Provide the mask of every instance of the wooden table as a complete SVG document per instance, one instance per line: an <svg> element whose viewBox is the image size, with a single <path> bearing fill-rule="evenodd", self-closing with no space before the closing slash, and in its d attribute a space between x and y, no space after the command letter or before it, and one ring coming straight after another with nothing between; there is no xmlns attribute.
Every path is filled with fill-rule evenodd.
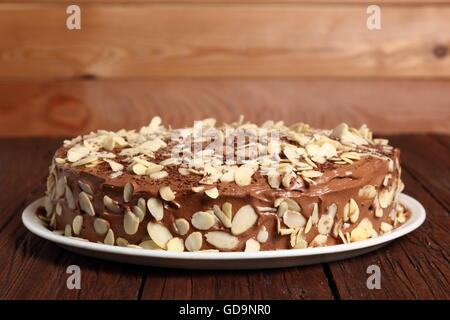
<svg viewBox="0 0 450 320"><path fill-rule="evenodd" d="M375 252L349 260L305 267L255 271L207 271L169 270L123 264L89 258L68 252L47 241L33 235L22 225L20 217L23 209L33 200L43 195L46 173L53 153L63 139L41 138L0 138L0 298L5 299L440 299L450 299L450 270L449 266L450 230L449 210L450 206L450 136L436 135L405 135L390 137L392 144L402 149L403 177L406 187L406 193L416 198L425 206L428 216L424 224L416 231ZM73 264L80 266L82 273L81 290L69 290L66 286L66 267ZM365 272L370 265L378 265L381 269L381 290L369 290L365 284L369 275Z"/></svg>

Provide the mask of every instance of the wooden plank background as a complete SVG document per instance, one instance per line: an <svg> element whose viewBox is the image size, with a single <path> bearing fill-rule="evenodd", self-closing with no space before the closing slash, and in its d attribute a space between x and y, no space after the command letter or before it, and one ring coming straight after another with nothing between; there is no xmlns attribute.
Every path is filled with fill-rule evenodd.
<svg viewBox="0 0 450 320"><path fill-rule="evenodd" d="M151 0L110 0L78 1L82 11L82 30L68 31L65 26L67 1L43 0L39 1L11 1L0 5L0 136L76 135L100 128L113 129L137 127L147 123L152 116L160 115L173 126L188 125L197 117L216 117L221 121L232 121L245 111L246 118L261 122L269 118L308 122L315 126L332 127L343 120L357 126L365 122L379 134L426 132L450 134L450 1L386 0L377 2L382 8L382 30L371 31L366 28L366 10L368 3L355 0L306 1L300 0L234 0L230 3L218 0L189 0L162 2Z"/></svg>
<svg viewBox="0 0 450 320"><path fill-rule="evenodd" d="M382 30L368 30L366 26L366 4L238 4L163 4L159 3L135 4L82 4L82 30L73 31L66 28L66 4L0 4L0 49L2 56L0 63L0 79L55 79L79 77L94 77L110 79L125 78L163 78L184 77L191 78L220 77L335 77L448 78L450 74L450 59L446 58L450 41L450 5L385 5L382 9Z"/></svg>
<svg viewBox="0 0 450 320"><path fill-rule="evenodd" d="M177 126L192 125L194 120L214 116L221 123L235 121L240 114L244 114L247 119L260 123L268 119L284 120L288 123L302 121L318 127L332 127L343 121L355 126L366 123L378 133L433 132L449 133L450 90L447 81L407 81L309 80L122 80L19 82L0 83L0 136L17 135L47 135L72 136L101 128L117 130L123 127L134 128L146 125L154 115L162 115L165 125Z"/></svg>

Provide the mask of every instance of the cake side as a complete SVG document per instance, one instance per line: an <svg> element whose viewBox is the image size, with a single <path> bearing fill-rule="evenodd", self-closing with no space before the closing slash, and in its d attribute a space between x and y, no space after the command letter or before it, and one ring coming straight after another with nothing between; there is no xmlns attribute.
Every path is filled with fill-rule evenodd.
<svg viewBox="0 0 450 320"><path fill-rule="evenodd" d="M46 217L41 217L55 232L76 238L113 245L180 251L216 250L225 251L249 251L300 248L338 244L363 240L390 231L406 220L406 213L398 201L398 195L403 188L398 150L388 145L387 140L373 138L368 128L353 129L342 123L333 130L313 129L302 123L287 127L282 123L269 121L260 126L241 121L216 128L214 119L199 120L192 128L168 129L162 126L160 118L155 117L149 125L138 130L101 131L67 141L55 154L47 182Z"/></svg>

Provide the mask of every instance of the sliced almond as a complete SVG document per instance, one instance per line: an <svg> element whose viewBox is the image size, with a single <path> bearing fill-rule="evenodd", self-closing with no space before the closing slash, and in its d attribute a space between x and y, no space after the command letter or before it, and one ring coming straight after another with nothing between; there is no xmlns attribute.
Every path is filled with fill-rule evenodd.
<svg viewBox="0 0 450 320"><path fill-rule="evenodd" d="M155 250L164 250L156 244L153 240L146 240L142 242L138 245L144 249Z"/></svg>
<svg viewBox="0 0 450 320"><path fill-rule="evenodd" d="M75 146L69 149L67 153L67 159L71 162L75 162L87 156L90 152L91 151L87 148L83 146L79 145L75 145Z"/></svg>
<svg viewBox="0 0 450 320"><path fill-rule="evenodd" d="M104 195L103 202L106 208L110 211L117 214L121 212L120 206L115 203L111 198L106 195Z"/></svg>
<svg viewBox="0 0 450 320"><path fill-rule="evenodd" d="M230 167L226 169L226 170L220 178L220 181L224 183L226 183L233 182L235 179L235 172L236 168Z"/></svg>
<svg viewBox="0 0 450 320"><path fill-rule="evenodd" d="M140 163L137 163L132 166L132 171L137 175L145 175L147 170L147 167Z"/></svg>
<svg viewBox="0 0 450 320"><path fill-rule="evenodd" d="M106 159L105 160L109 165L112 171L116 172L121 171L124 169L124 166L121 164L112 160Z"/></svg>
<svg viewBox="0 0 450 320"><path fill-rule="evenodd" d="M115 241L114 236L114 231L113 233L112 229L109 229L104 240L103 239L103 243L108 245L113 246Z"/></svg>
<svg viewBox="0 0 450 320"><path fill-rule="evenodd" d="M214 217L211 213L207 212L199 211L201 212L194 213L191 219L191 222L194 227L200 230L207 230L211 228L214 225L215 221Z"/></svg>
<svg viewBox="0 0 450 320"><path fill-rule="evenodd" d="M279 217L283 217L284 215L289 209L287 202L285 202L283 201L278 207L277 213Z"/></svg>
<svg viewBox="0 0 450 320"><path fill-rule="evenodd" d="M357 227L351 231L351 242L353 242L365 240L369 238L369 234L367 233L366 229L359 227Z"/></svg>
<svg viewBox="0 0 450 320"><path fill-rule="evenodd" d="M283 177L281 181L283 187L288 188L290 187L292 180L297 176L292 172L287 172Z"/></svg>
<svg viewBox="0 0 450 320"><path fill-rule="evenodd" d="M129 245L129 244L128 240L121 237L117 237L116 241L116 245L118 246L125 247Z"/></svg>
<svg viewBox="0 0 450 320"><path fill-rule="evenodd" d="M186 219L182 218L180 218L175 220L175 224L178 234L183 235L184 235L188 232L190 227L189 223Z"/></svg>
<svg viewBox="0 0 450 320"><path fill-rule="evenodd" d="M229 202L225 202L222 206L222 210L226 216L230 219L232 219L232 204Z"/></svg>
<svg viewBox="0 0 450 320"><path fill-rule="evenodd" d="M268 176L268 182L272 189L277 189L280 187L281 183L281 177L279 173L277 171L276 173L270 174Z"/></svg>
<svg viewBox="0 0 450 320"><path fill-rule="evenodd" d="M219 195L218 189L215 186L214 188L206 190L205 193L207 195L211 198L213 199L217 199Z"/></svg>
<svg viewBox="0 0 450 320"><path fill-rule="evenodd" d="M129 244L125 247L139 249L143 249L143 248L137 245Z"/></svg>
<svg viewBox="0 0 450 320"><path fill-rule="evenodd" d="M374 215L379 218L383 216L384 212L379 203L379 200L377 196L376 196L373 203L374 211Z"/></svg>
<svg viewBox="0 0 450 320"><path fill-rule="evenodd" d="M53 204L50 197L48 196L46 196L44 202L44 207L46 211L46 215L48 218L53 211Z"/></svg>
<svg viewBox="0 0 450 320"><path fill-rule="evenodd" d="M290 235L290 241L291 247L295 247L298 234L300 231L300 229L294 229L294 233L293 231Z"/></svg>
<svg viewBox="0 0 450 320"><path fill-rule="evenodd" d="M158 180L156 179L162 179L168 176L168 172L166 171L159 171L157 172L151 173L149 176L150 178Z"/></svg>
<svg viewBox="0 0 450 320"><path fill-rule="evenodd" d="M137 205L144 213L145 214L147 209L146 200L143 198L139 198L137 204Z"/></svg>
<svg viewBox="0 0 450 320"><path fill-rule="evenodd" d="M226 228L231 228L231 219L222 211L218 205L214 205L213 208L213 212Z"/></svg>
<svg viewBox="0 0 450 320"><path fill-rule="evenodd" d="M275 199L274 203L274 207L277 208L284 202L285 198L278 198L276 199Z"/></svg>
<svg viewBox="0 0 450 320"><path fill-rule="evenodd" d="M45 227L49 227L48 224L49 220L48 218L38 214L36 214L36 220L37 222Z"/></svg>
<svg viewBox="0 0 450 320"><path fill-rule="evenodd" d="M92 156L88 156L76 162L72 163L73 168L74 167L79 166L93 167L100 163L99 159L97 156L91 155Z"/></svg>
<svg viewBox="0 0 450 320"><path fill-rule="evenodd" d="M313 221L312 217L311 215L307 221L304 231L305 234L308 234L312 227Z"/></svg>
<svg viewBox="0 0 450 320"><path fill-rule="evenodd" d="M301 175L306 178L316 178L322 176L323 174L322 172L313 170L305 170L301 172Z"/></svg>
<svg viewBox="0 0 450 320"><path fill-rule="evenodd" d="M327 235L319 234L310 242L309 246L312 247L321 247L326 245L327 241Z"/></svg>
<svg viewBox="0 0 450 320"><path fill-rule="evenodd" d="M79 235L83 226L83 217L82 215L78 215L73 218L72 224L72 228L74 234Z"/></svg>
<svg viewBox="0 0 450 320"><path fill-rule="evenodd" d="M300 249L307 248L308 244L305 238L305 233L301 230L297 233L296 242L294 248L295 249Z"/></svg>
<svg viewBox="0 0 450 320"><path fill-rule="evenodd" d="M268 234L267 230L265 226L262 226L257 235L257 240L261 243L265 243L268 239Z"/></svg>
<svg viewBox="0 0 450 320"><path fill-rule="evenodd" d="M160 195L163 200L167 201L171 201L175 200L175 195L169 186L162 186L159 190Z"/></svg>
<svg viewBox="0 0 450 320"><path fill-rule="evenodd" d="M344 222L346 222L350 220L350 222L354 223L358 220L359 216L359 208L356 202L352 197L349 202L344 206L344 210L343 215Z"/></svg>
<svg viewBox="0 0 450 320"><path fill-rule="evenodd" d="M244 205L246 206L241 207L236 213L232 221L231 231L233 235L238 235L243 233L253 226L256 222L258 218L257 214L251 205Z"/></svg>
<svg viewBox="0 0 450 320"><path fill-rule="evenodd" d="M170 232L166 227L162 225L157 223L149 222L147 226L147 229L148 233L153 241L160 247L164 249L168 248L167 247L167 242L171 239L173 238Z"/></svg>
<svg viewBox="0 0 450 320"><path fill-rule="evenodd" d="M315 226L317 224L319 220L319 216L318 203L314 203L313 207L313 211L311 216L312 222Z"/></svg>
<svg viewBox="0 0 450 320"><path fill-rule="evenodd" d="M80 241L89 242L89 240L83 238L71 236L70 238L69 236L69 238Z"/></svg>
<svg viewBox="0 0 450 320"><path fill-rule="evenodd" d="M186 238L185 243L186 249L191 252L198 251L199 251L202 245L202 234L199 232L193 232Z"/></svg>
<svg viewBox="0 0 450 320"><path fill-rule="evenodd" d="M191 190L196 193L202 192L204 189L204 187L202 186L198 186L196 187L192 187Z"/></svg>
<svg viewBox="0 0 450 320"><path fill-rule="evenodd" d="M147 202L147 207L152 216L158 221L162 220L162 219L164 215L164 209L163 204L161 200L156 198L149 198Z"/></svg>
<svg viewBox="0 0 450 320"><path fill-rule="evenodd" d="M333 237L338 238L339 234L340 230L341 231L343 224L343 220L342 218L335 222L334 224L332 232Z"/></svg>
<svg viewBox="0 0 450 320"><path fill-rule="evenodd" d="M147 168L145 173L148 175L151 175L160 172L163 168L164 170L164 166L156 164L153 164L148 167Z"/></svg>
<svg viewBox="0 0 450 320"><path fill-rule="evenodd" d="M141 222L144 220L146 209L145 211L143 211L139 205L135 206L134 206L132 211L135 216L138 217L140 223Z"/></svg>
<svg viewBox="0 0 450 320"><path fill-rule="evenodd" d="M306 220L304 216L298 212L290 210L288 210L283 216L283 221L289 228L293 228L295 229L303 227L306 225Z"/></svg>
<svg viewBox="0 0 450 320"><path fill-rule="evenodd" d="M50 220L49 226L54 229L56 228L56 214L52 214Z"/></svg>
<svg viewBox="0 0 450 320"><path fill-rule="evenodd" d="M353 224L354 223L358 220L359 216L359 208L356 202L353 198L351 198L349 204L349 214L350 220Z"/></svg>
<svg viewBox="0 0 450 320"><path fill-rule="evenodd" d="M126 203L130 201L132 197L134 192L134 188L132 184L131 183L127 183L124 187L123 192L123 198Z"/></svg>
<svg viewBox="0 0 450 320"><path fill-rule="evenodd" d="M67 237L71 237L72 235L72 228L70 224L67 224L65 227L64 231L64 235Z"/></svg>
<svg viewBox="0 0 450 320"><path fill-rule="evenodd" d="M167 242L167 251L182 252L184 251L184 243L183 239L176 237L174 238L173 238Z"/></svg>
<svg viewBox="0 0 450 320"><path fill-rule="evenodd" d="M240 166L242 167L237 168L234 174L234 178L237 185L242 186L246 186L250 184L252 179L250 171L247 167L243 166Z"/></svg>
<svg viewBox="0 0 450 320"><path fill-rule="evenodd" d="M318 230L320 234L325 235L329 234L331 231L333 224L333 220L334 220L332 216L328 214L324 215L322 215L318 223Z"/></svg>
<svg viewBox="0 0 450 320"><path fill-rule="evenodd" d="M373 199L376 195L376 188L372 185L366 185L358 191L358 196L364 199Z"/></svg>
<svg viewBox="0 0 450 320"><path fill-rule="evenodd" d="M64 196L66 188L67 183L67 179L66 177L62 177L57 180L55 190L55 196L56 198L60 198L60 197Z"/></svg>
<svg viewBox="0 0 450 320"><path fill-rule="evenodd" d="M226 249L231 250L237 247L239 241L237 237L233 236L228 233L220 231L212 231L214 232L209 232L205 234L206 241L217 248L222 249Z"/></svg>
<svg viewBox="0 0 450 320"><path fill-rule="evenodd" d="M328 214L329 215L333 218L334 218L337 212L337 205L334 203L332 203L332 204L328 206L327 210Z"/></svg>
<svg viewBox="0 0 450 320"><path fill-rule="evenodd" d="M62 214L62 207L60 202L57 202L55 208L56 215L61 216Z"/></svg>
<svg viewBox="0 0 450 320"><path fill-rule="evenodd" d="M129 235L133 235L137 232L139 225L139 218L130 211L127 211L124 215L124 228L125 232Z"/></svg>
<svg viewBox="0 0 450 320"><path fill-rule="evenodd" d="M97 217L94 221L94 229L97 234L104 235L110 228L109 222L104 219L98 218Z"/></svg>
<svg viewBox="0 0 450 320"><path fill-rule="evenodd" d="M246 241L245 248L244 252L255 252L260 251L260 243L257 241L253 239L249 239Z"/></svg>
<svg viewBox="0 0 450 320"><path fill-rule="evenodd" d="M190 175L190 171L186 168L181 167L177 169L179 170L178 171L181 175L186 176Z"/></svg>
<svg viewBox="0 0 450 320"><path fill-rule="evenodd" d="M75 203L74 199L73 194L70 188L66 185L65 191L65 195L68 207L71 209L75 209Z"/></svg>
<svg viewBox="0 0 450 320"><path fill-rule="evenodd" d="M82 182L84 181L78 180L78 183L81 189L86 193L90 195L93 195L93 192L91 186L89 184Z"/></svg>
<svg viewBox="0 0 450 320"><path fill-rule="evenodd" d="M89 197L88 194L83 191L79 193L79 201L80 209L88 214L88 215L95 216L95 212L93 206Z"/></svg>
<svg viewBox="0 0 450 320"><path fill-rule="evenodd" d="M301 212L301 209L299 205L295 200L288 198L284 198L284 202L286 202L288 206L288 209L293 211L300 212Z"/></svg>
<svg viewBox="0 0 450 320"><path fill-rule="evenodd" d="M393 199L394 192L387 189L383 189L379 194L378 198L380 206L384 209L386 208L392 203Z"/></svg>
<svg viewBox="0 0 450 320"><path fill-rule="evenodd" d="M393 230L393 226L390 224L385 222L381 222L380 229L383 233L387 233Z"/></svg>

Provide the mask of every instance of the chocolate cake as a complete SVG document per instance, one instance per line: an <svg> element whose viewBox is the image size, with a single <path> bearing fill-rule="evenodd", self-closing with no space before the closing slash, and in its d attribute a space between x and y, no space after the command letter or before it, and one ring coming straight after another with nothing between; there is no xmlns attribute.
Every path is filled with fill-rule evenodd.
<svg viewBox="0 0 450 320"><path fill-rule="evenodd" d="M332 130L313 129L301 122L287 127L283 122L268 121L260 126L244 122L242 116L237 122L216 127L215 119L196 121L193 127L178 129L164 127L160 118L155 116L149 125L138 130L122 130L115 132L101 130L66 141L56 152L49 170L45 203L46 214L40 217L55 233L81 240L137 248L174 251L255 251L326 246L365 240L391 231L406 220L407 214L397 198L404 186L400 178L399 150L389 145L387 139L375 139L364 124L358 130L342 123Z"/></svg>

